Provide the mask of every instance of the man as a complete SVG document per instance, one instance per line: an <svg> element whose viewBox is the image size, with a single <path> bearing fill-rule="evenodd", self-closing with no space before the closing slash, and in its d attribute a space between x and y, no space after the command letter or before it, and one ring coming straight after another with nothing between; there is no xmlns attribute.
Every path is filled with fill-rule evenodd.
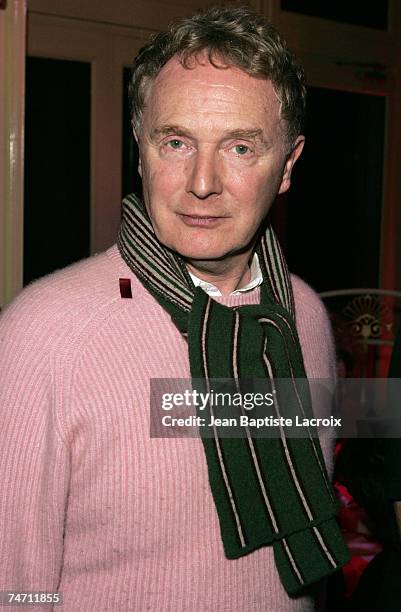
<svg viewBox="0 0 401 612"><path fill-rule="evenodd" d="M131 88L134 133L139 146L144 205L132 196L125 200L118 246L31 285L3 315L1 330L3 367L1 384L2 430L0 588L61 592L66 610L247 611L313 610L307 587L334 571L346 560L346 552L333 517L335 508L317 440L290 440L281 432L278 440L224 439L214 432L212 438L149 438L149 383L150 379L231 378L289 378L291 392L296 394L295 377L333 378L333 349L327 316L314 292L296 277L291 279L266 217L276 195L289 189L292 168L305 142L300 130L305 94L303 76L278 33L248 8L213 8L177 23L151 41L135 59ZM330 444L326 441L323 451L330 464ZM307 414L308 406L300 403L299 414Z"/></svg>

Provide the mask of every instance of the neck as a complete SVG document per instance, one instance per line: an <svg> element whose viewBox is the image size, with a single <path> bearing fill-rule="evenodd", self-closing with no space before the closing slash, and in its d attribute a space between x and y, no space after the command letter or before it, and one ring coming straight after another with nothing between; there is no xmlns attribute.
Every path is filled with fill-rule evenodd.
<svg viewBox="0 0 401 612"><path fill-rule="evenodd" d="M222 295L228 295L246 285L249 281L251 277L250 265L251 261L251 254L245 253L233 260L210 261L191 260L187 262L188 270L202 280L210 283L217 287Z"/></svg>

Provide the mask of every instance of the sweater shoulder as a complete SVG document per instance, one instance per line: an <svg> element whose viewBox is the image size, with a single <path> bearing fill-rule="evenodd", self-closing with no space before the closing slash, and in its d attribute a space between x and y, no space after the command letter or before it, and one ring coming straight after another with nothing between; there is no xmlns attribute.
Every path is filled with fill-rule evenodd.
<svg viewBox="0 0 401 612"><path fill-rule="evenodd" d="M115 245L106 251L80 261L33 282L22 290L4 310L0 318L0 328L2 338L8 332L19 335L20 339L33 333L37 338L40 331L43 337L72 337L80 332L88 323L106 318L114 311L124 309L124 302L134 302L139 308L145 298L138 281L122 261ZM134 300L122 300L120 292L119 277L129 277L132 281Z"/></svg>
<svg viewBox="0 0 401 612"><path fill-rule="evenodd" d="M294 295L294 299L305 308L316 311L325 311L324 305L321 299L318 294L311 286L298 276L294 274L291 274L291 279Z"/></svg>
<svg viewBox="0 0 401 612"><path fill-rule="evenodd" d="M327 316L325 307L321 299L315 290L298 276L291 274L291 279L294 297L296 313L297 317L304 314L317 315L326 318Z"/></svg>
<svg viewBox="0 0 401 612"><path fill-rule="evenodd" d="M299 336L307 374L309 378L335 380L335 350L330 321L325 306L316 292L306 283L293 274L291 278L293 287L296 315L296 324Z"/></svg>
<svg viewBox="0 0 401 612"><path fill-rule="evenodd" d="M125 317L129 311L131 321L135 322L139 314L152 310L155 306L154 300L123 260L116 245L112 245L108 250L80 261L46 276L25 287L4 310L0 316L0 343L4 347L10 342L33 355L38 351L43 355L61 353L78 354L85 344L102 329L107 331L111 322L116 318ZM120 281L122 277L131 283L132 299L124 299L120 291Z"/></svg>
<svg viewBox="0 0 401 612"><path fill-rule="evenodd" d="M100 304L99 297L104 301L108 294L108 268L106 254L102 253L80 261L43 277L31 283L23 289L5 309L2 315L2 321L12 322L17 319L20 326L27 321L43 327L55 320L64 321L68 320L73 326L78 316L82 319L88 316L93 308L97 308Z"/></svg>

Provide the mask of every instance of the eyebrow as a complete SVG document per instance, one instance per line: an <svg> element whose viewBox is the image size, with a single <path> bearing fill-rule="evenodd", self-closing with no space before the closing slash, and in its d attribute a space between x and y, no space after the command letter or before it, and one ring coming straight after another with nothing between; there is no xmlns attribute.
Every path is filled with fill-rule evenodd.
<svg viewBox="0 0 401 612"><path fill-rule="evenodd" d="M172 125L166 124L168 125L163 125L155 128L151 131L150 135L151 139L155 139L155 138L164 136L170 134L176 134L180 136L189 136L189 134L182 128L176 125Z"/></svg>
<svg viewBox="0 0 401 612"><path fill-rule="evenodd" d="M231 138L248 139L254 140L264 147L269 147L269 142L265 138L262 129L258 128L253 129L245 130L242 129L234 130L227 133L227 138Z"/></svg>
<svg viewBox="0 0 401 612"><path fill-rule="evenodd" d="M224 140L232 138L247 139L251 139L256 141L264 147L269 147L269 143L265 138L262 129L258 128L252 129L238 129L227 132L224 136ZM170 134L175 134L178 136L192 137L190 133L183 128L177 125L171 125L167 124L155 128L151 131L150 136L152 140Z"/></svg>

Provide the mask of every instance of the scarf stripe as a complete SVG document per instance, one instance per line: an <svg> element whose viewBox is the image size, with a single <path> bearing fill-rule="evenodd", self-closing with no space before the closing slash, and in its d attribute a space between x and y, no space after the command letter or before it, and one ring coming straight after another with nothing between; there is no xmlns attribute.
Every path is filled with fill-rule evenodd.
<svg viewBox="0 0 401 612"><path fill-rule="evenodd" d="M263 236L260 243L261 255L263 256L259 259L263 264L263 268L264 276L266 275L267 282L269 283L273 299L274 299L276 303L280 303L280 297L278 288L276 282L275 275L271 272L270 267L270 263L268 255L266 240Z"/></svg>
<svg viewBox="0 0 401 612"><path fill-rule="evenodd" d="M272 274L275 279L275 285L279 295L278 303L281 303L290 314L295 321L295 308L289 272L284 262L284 259L280 245L272 231L262 238L261 242L265 258L265 265L268 269L272 267L273 269Z"/></svg>
<svg viewBox="0 0 401 612"><path fill-rule="evenodd" d="M279 301L291 314L294 319L296 314L291 309L291 302L289 299L289 281L284 272L285 268L281 265L282 259L282 254L277 241L272 239L272 236L267 236L265 240L266 241L268 256L269 254L268 260L271 266L273 265L274 274L276 279L276 285L280 295Z"/></svg>
<svg viewBox="0 0 401 612"><path fill-rule="evenodd" d="M126 219L127 226L132 233L137 232L138 236L141 241L142 248L145 249L148 247L152 250L154 262L160 265L169 267L170 263L166 252L160 250L154 236L145 217L139 212L134 216L131 211L127 210Z"/></svg>
<svg viewBox="0 0 401 612"><path fill-rule="evenodd" d="M249 450L252 458L253 465L258 481L261 495L263 499L271 522L275 533L279 533L279 530L276 518L274 514L262 473L253 440L250 433L248 426L245 426L246 438L249 446ZM238 347L238 340L240 324L240 317L237 311L235 313L235 321L234 340L232 362L233 360L233 372L237 393L241 392L239 381ZM241 411L244 415L244 410L241 405Z"/></svg>
<svg viewBox="0 0 401 612"><path fill-rule="evenodd" d="M285 456L285 463L288 467L295 487L302 502L305 511L309 520L313 521L315 517L309 507L307 500L303 491L298 477L297 476L296 471L287 442L282 425L280 423L279 427L281 443L283 447ZM276 400L274 403L275 412L277 417L283 416L280 411L279 401L277 391L274 380L272 367L269 359L265 351L264 360L267 372L272 381L273 391L275 394Z"/></svg>
<svg viewBox="0 0 401 612"><path fill-rule="evenodd" d="M124 244L126 254L139 262L135 268L137 275L153 285L156 291L159 291L161 295L164 295L167 288L177 304L187 312L190 310L191 303L173 281L170 285L166 280L166 276L160 273L158 269L146 255L143 251L138 249L136 244L127 239Z"/></svg>
<svg viewBox="0 0 401 612"><path fill-rule="evenodd" d="M304 393L299 393L297 378L305 379L302 353L295 325L295 308L289 272L272 229L268 227L256 246L264 279L261 288L261 304L242 306L232 309L215 302L199 287L195 288L182 258L160 244L155 235L144 205L131 196L124 201L123 220L118 242L121 255L147 289L172 318L179 330L187 340L193 388L197 387L210 394L218 379L231 380L239 398L246 379L269 379L275 397L274 408L276 419L285 416L286 400L292 415L312 416L308 384ZM266 545L272 545L278 570L284 586L290 594L298 594L301 588L329 574L348 560L348 553L334 519L336 508L324 465L319 442L308 427L306 439L289 439L280 423L277 439L254 437L249 425L241 428L242 438L225 438L214 421L210 437L200 429L200 433L205 452L210 484L220 524L221 535L226 556L234 559ZM246 407L231 405L228 415L242 417L246 414ZM275 383L274 377L287 379L284 393ZM214 420L217 414L213 401L209 401L208 411Z"/></svg>
<svg viewBox="0 0 401 612"><path fill-rule="evenodd" d="M285 463L289 466L294 483L301 499L308 517L312 522L315 518L307 502L306 496L301 487L301 479L296 474L296 469L292 460L291 459L291 453L288 447L285 435L281 426L280 427L280 435L285 451L287 462ZM274 379L271 364L268 358L266 350L266 341L265 346L264 358L268 375L271 379L274 386ZM307 427L308 435L313 444L313 448L315 452L321 472L324 474L323 467L320 462L316 448L315 440L311 432L309 427ZM294 377L292 377L295 393L298 400L298 404L301 410L302 416L306 416L296 386ZM280 330L274 321L265 318L258 320L265 323L269 323L275 327L276 327L279 332ZM279 401L278 399L274 404L277 416L282 416L279 407ZM276 392L276 397L278 397L277 390Z"/></svg>
<svg viewBox="0 0 401 612"><path fill-rule="evenodd" d="M172 252L167 250L160 252L159 243L153 233L153 228L145 215L139 213L136 218L131 218L132 222L134 222L133 228L135 228L135 221L142 228L144 235L141 244L144 249L147 243L150 246L153 254L152 256L155 261L162 255L166 266L167 266L166 273L168 278L173 275L181 289L192 303L192 291L188 289L187 284L183 282L182 275L183 270L179 262ZM128 221L131 216L127 216Z"/></svg>
<svg viewBox="0 0 401 612"><path fill-rule="evenodd" d="M171 272L171 263L165 253L162 253L163 257L160 256L160 251L157 250L157 244L154 240L150 240L149 229L143 222L142 217L138 214L137 223L137 227L142 231L139 235L143 251L149 260L156 262L167 278ZM173 272L172 274L175 279L177 284L181 284L181 280L179 274ZM128 214L127 217L127 223L129 228L133 230L135 226L133 226Z"/></svg>
<svg viewBox="0 0 401 612"><path fill-rule="evenodd" d="M168 250L163 250L162 254L169 268L167 274L169 278L172 273L179 284L181 289L192 303L193 291L187 285L187 281L189 277L187 273L183 280L182 275L184 267L174 254L174 253ZM135 222L139 222L140 226L146 231L146 236L148 243L152 244L155 252L160 254L160 244L154 233L153 227L149 219L145 210L141 214L141 211L136 209L136 213L135 217L131 216L131 219L134 223L135 228ZM141 246L145 246L145 242L141 242ZM130 218L129 211L128 213L128 219Z"/></svg>
<svg viewBox="0 0 401 612"><path fill-rule="evenodd" d="M305 585L305 579L302 575L300 569L296 563L286 539L287 538L283 538L282 541L284 551L290 563L290 567L291 567L300 585L303 586Z"/></svg>
<svg viewBox="0 0 401 612"><path fill-rule="evenodd" d="M281 441L285 450L286 460L287 458L286 464L290 469L294 483L309 519L311 522L315 518L309 506L299 478L296 473L296 469L293 462L290 449L288 447L287 441L281 426L280 426L280 435ZM319 543L330 562L333 568L336 568L338 563L334 559L317 527L313 527L313 530L319 542ZM270 362L265 352L264 357L268 373L272 381L273 386L274 388L274 379L272 375L272 370ZM279 418L281 416L278 399L274 404L276 410L276 414Z"/></svg>
<svg viewBox="0 0 401 612"><path fill-rule="evenodd" d="M133 269L139 278L145 282L150 283L155 291L162 296L164 295L167 285L163 281L163 276L159 275L155 269L148 265L142 254L134 248L131 242L126 241L125 245L131 247L130 249L125 247L120 248L120 252L123 257L135 258L138 257L141 265L137 267L133 267ZM186 311L188 307L188 303L182 300L182 296L176 292L175 287L171 286L169 290L171 301L183 310Z"/></svg>
<svg viewBox="0 0 401 612"><path fill-rule="evenodd" d="M319 466L325 482L327 491L335 503L334 493L333 495L332 489L329 485L325 468L323 462L323 458L321 454L318 450L318 445L316 437L312 435L310 427L305 427L316 458L316 460ZM297 404L302 418L307 418L311 416L311 413L306 414L297 386L296 377L293 372L291 360L289 360L289 364L291 372L291 377L293 381L295 398L297 398ZM287 328L293 339L295 341L293 330L287 319L279 313L275 314ZM260 323L269 322L271 321L263 318L258 319Z"/></svg>
<svg viewBox="0 0 401 612"><path fill-rule="evenodd" d="M156 251L160 251L160 245L154 235L152 229L151 239L146 240L147 237L140 230L144 223L150 231L151 227L149 220L145 223L146 218L139 209L126 206L124 223L121 227L118 244L120 248L124 249L126 257L128 256L137 275L153 285L156 291L160 291L163 296L166 292L173 291L175 299L175 303L180 306L186 311L190 311L192 303L192 293L182 278L182 273L178 277L175 270L171 273L171 265L172 261L167 256L167 251L163 250L166 255L164 262L168 267L164 276L160 271L160 257L157 258L151 257L146 253L146 246L151 245ZM133 200L126 199L125 203L133 203Z"/></svg>
<svg viewBox="0 0 401 612"><path fill-rule="evenodd" d="M316 525L313 529L313 530L317 538L322 549L326 555L333 568L336 568L338 565L338 561L335 560L333 555L330 551L322 535Z"/></svg>
<svg viewBox="0 0 401 612"><path fill-rule="evenodd" d="M224 460L220 442L215 425L213 425L214 441L219 464L234 518L241 547L245 547L246 545L240 518L236 503L230 483L228 474ZM212 305L211 299L209 298L206 303L206 307L203 319L202 332L202 342L203 372L203 376L206 382L207 393L210 393L209 372L207 357L207 340L209 315ZM211 414L214 418L214 412L212 404L209 404Z"/></svg>
<svg viewBox="0 0 401 612"><path fill-rule="evenodd" d="M278 265L275 251L274 246L269 238L266 238L265 242L267 251L267 262L271 269L275 280L275 285L279 295L278 302L284 305L288 308L288 304L285 303L285 293L280 269Z"/></svg>
<svg viewBox="0 0 401 612"><path fill-rule="evenodd" d="M145 276L147 275L148 280L153 279L154 282L161 291L165 291L166 286L168 286L165 281L166 277L163 273L167 270L161 266L159 268L155 267L152 263L151 254L147 249L143 249L141 255L141 259L143 266L141 273ZM174 284L172 288L170 284L170 290L172 289L176 298L178 302L182 304L185 308L187 310L190 305L190 302L185 302L183 299L182 294L179 290L179 285Z"/></svg>

